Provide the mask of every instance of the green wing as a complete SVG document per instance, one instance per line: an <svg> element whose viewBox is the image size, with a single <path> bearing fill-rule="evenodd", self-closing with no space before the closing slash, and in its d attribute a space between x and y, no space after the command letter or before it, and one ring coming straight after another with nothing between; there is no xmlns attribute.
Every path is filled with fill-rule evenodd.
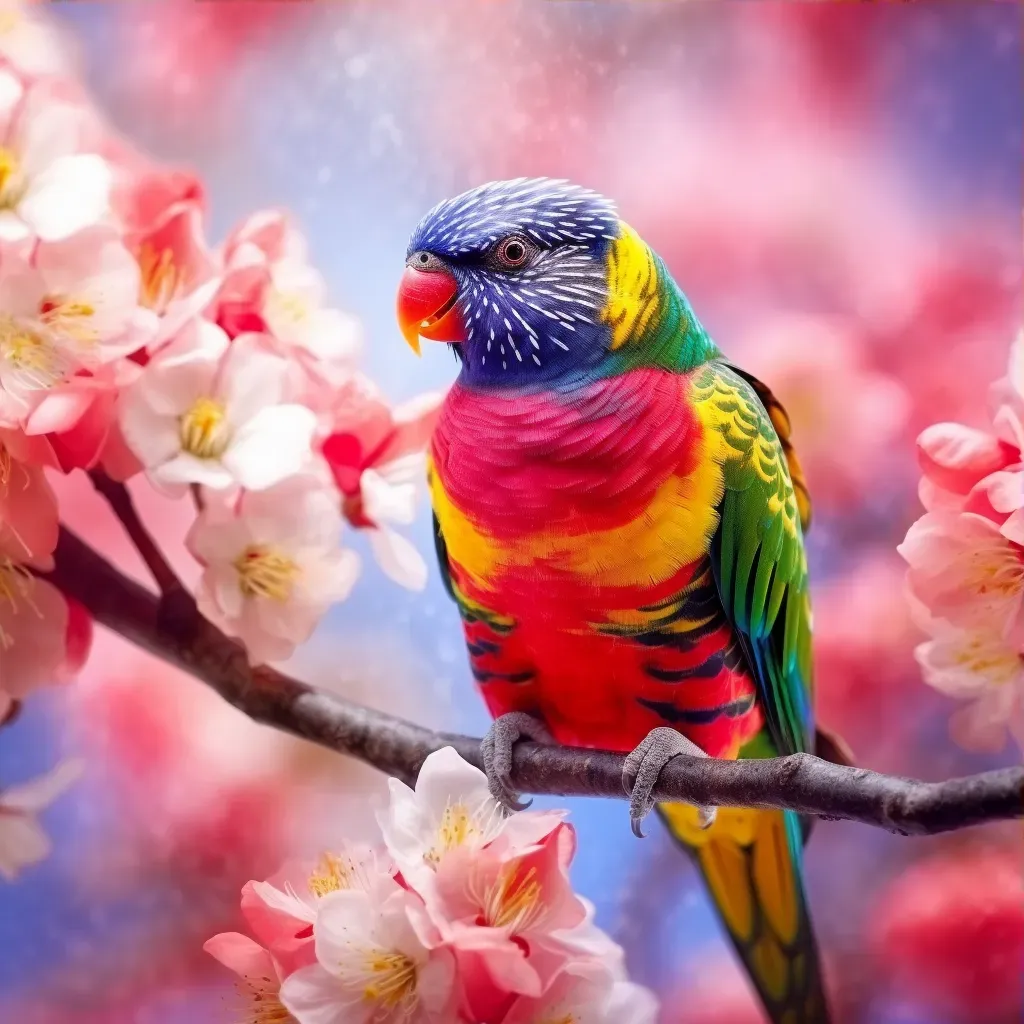
<svg viewBox="0 0 1024 1024"><path fill-rule="evenodd" d="M712 544L712 564L722 604L737 633L758 686L774 752L785 753L813 750L814 727L812 706L811 617L803 533L811 509L801 471L789 441L789 423L783 408L764 384L727 364L714 360L695 374L694 402L704 407L702 419L723 435L725 490L719 509L720 522Z"/></svg>

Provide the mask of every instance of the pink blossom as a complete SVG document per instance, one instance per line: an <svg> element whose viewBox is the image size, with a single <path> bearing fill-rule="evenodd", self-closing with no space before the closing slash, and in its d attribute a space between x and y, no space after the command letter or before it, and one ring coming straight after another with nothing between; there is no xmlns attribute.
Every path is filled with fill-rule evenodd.
<svg viewBox="0 0 1024 1024"><path fill-rule="evenodd" d="M558 935L583 923L588 913L583 903L572 891L566 871L575 849L575 834L564 822L533 845L522 848L495 841L478 850L466 845L452 850L439 862L436 880L426 895L428 910L460 960L460 972L483 974L490 984L475 984L468 994L471 1020L489 1020L516 993L539 997L553 977L572 957L572 951L561 942Z"/></svg>
<svg viewBox="0 0 1024 1024"><path fill-rule="evenodd" d="M930 512L913 524L898 550L909 564L908 581L912 594L936 617L967 629L983 628L1003 633L1015 644L1024 643L1024 548L1007 538L997 523L974 513Z"/></svg>
<svg viewBox="0 0 1024 1024"><path fill-rule="evenodd" d="M964 748L983 751L997 751L1004 746L1007 726L1020 744L1024 745L1024 663L1019 648L997 630L982 628L971 630L958 629L939 620L929 626L932 639L918 646L915 652L927 683L947 695L972 702L953 715L950 725L951 735Z"/></svg>
<svg viewBox="0 0 1024 1024"><path fill-rule="evenodd" d="M249 882L243 890L242 911L260 946L238 935L216 937L216 944L227 951L224 961L244 975L256 963L269 993L282 978L279 1001L299 1024L456 1024L543 1024L572 1017L584 1024L653 1024L656 1005L650 993L626 980L623 951L594 925L594 906L573 894L567 872L575 848L574 833L557 812L522 812L509 817L490 796L484 775L461 759L451 747L428 756L413 791L391 779L392 805L379 819L389 853L363 845L347 845L321 858L316 867L283 871L273 882Z"/></svg>
<svg viewBox="0 0 1024 1024"><path fill-rule="evenodd" d="M1024 744L1024 545L1024 470L1020 446L1024 443L1022 380L1022 341L1019 337L1011 349L1008 373L991 388L994 434L943 423L924 431L918 441L923 472L921 498L929 512L912 526L899 550L909 564L908 581L912 598L919 604L930 639L915 651L928 683L944 693L973 701L953 716L950 725L954 739L965 747L984 750L999 749L1004 743L1006 726Z"/></svg>
<svg viewBox="0 0 1024 1024"><path fill-rule="evenodd" d="M141 469L141 465L125 446L117 420L117 403L120 391L135 381L142 369L132 360L120 360L101 367L89 374L78 374L40 396L24 421L25 431L46 447L46 455L39 458L40 463L67 473L76 468L90 469L99 464L116 479L127 479Z"/></svg>
<svg viewBox="0 0 1024 1024"><path fill-rule="evenodd" d="M326 285L318 271L309 264L305 241L283 213L267 211L251 215L228 239L222 250L224 284L218 294L216 320L231 336L250 331L268 334L280 353L297 359L309 375L326 385L337 387L352 373L361 342L358 324L352 317L336 309L324 307Z"/></svg>
<svg viewBox="0 0 1024 1024"><path fill-rule="evenodd" d="M293 476L263 491L244 493L235 506L208 505L189 534L188 547L205 568L196 595L202 614L244 643L253 664L285 658L309 636L330 605L347 597L359 573L356 555L340 547L341 519L334 493L320 478L309 474Z"/></svg>
<svg viewBox="0 0 1024 1024"><path fill-rule="evenodd" d="M121 410L121 426L125 440L144 466L155 484L173 489L194 483L220 491L238 485L255 490L269 487L300 470L308 459L316 418L311 410L288 400L289 362L262 349L254 335L231 344L222 330L207 321L192 321L177 339L148 363L138 380L126 390Z"/></svg>
<svg viewBox="0 0 1024 1024"><path fill-rule="evenodd" d="M417 895L392 882L390 890L366 891L349 889L328 894L319 904L314 932L317 964L296 971L287 978L281 990L281 1001L301 1024L374 1024L390 1020L419 1024L448 1024L454 1019L456 994L454 955L441 944L440 936L431 924Z"/></svg>
<svg viewBox="0 0 1024 1024"><path fill-rule="evenodd" d="M37 238L48 241L62 240L101 221L108 214L111 177L109 165L96 153L81 150L90 122L90 114L82 105L39 85L26 88L10 71L0 69L0 207L0 240L8 243Z"/></svg>
<svg viewBox="0 0 1024 1024"><path fill-rule="evenodd" d="M282 211L268 210L252 214L229 235L220 251L220 258L224 271L224 280L217 298L217 322L232 336L251 331L263 331L266 326L260 313L263 297L269 283L270 267L274 262L299 257L303 244Z"/></svg>
<svg viewBox="0 0 1024 1024"><path fill-rule="evenodd" d="M285 1023L291 1019L280 1000L282 976L280 966L270 952L247 936L237 933L221 933L208 940L203 946L204 950L241 978L243 983L239 990L242 1004L241 1009L247 1020Z"/></svg>
<svg viewBox="0 0 1024 1024"><path fill-rule="evenodd" d="M51 583L33 574L29 567L44 567L52 564L44 522L37 538L43 549L38 554L26 552L25 540L11 530L0 531L0 690L3 697L19 699L35 688L73 675L85 660L91 641L91 622L79 606L71 604ZM47 513L48 493L37 486L37 496L31 500L44 517Z"/></svg>
<svg viewBox="0 0 1024 1024"><path fill-rule="evenodd" d="M20 460L17 456L31 451L29 439L14 433L0 431L0 549L15 555L20 563L44 570L52 568L52 555L58 538L58 514L56 497L45 477L41 466Z"/></svg>
<svg viewBox="0 0 1024 1024"><path fill-rule="evenodd" d="M46 774L31 781L0 790L0 875L9 882L14 880L21 870L42 860L50 854L51 844L36 817L80 777L83 765L79 762L66 760Z"/></svg>
<svg viewBox="0 0 1024 1024"><path fill-rule="evenodd" d="M269 881L250 881L243 887L241 903L242 912L252 932L290 970L313 962L313 930L320 901L330 893L351 889L372 893L383 887L389 890L393 885L393 874L386 856L365 844L343 844L339 850L323 854L314 866L282 872L282 885L276 885Z"/></svg>
<svg viewBox="0 0 1024 1024"><path fill-rule="evenodd" d="M534 846L558 827L564 814L554 812L524 812L508 816L502 806L491 796L485 774L463 760L451 746L430 754L423 763L413 790L397 779L389 779L390 801L388 811L377 814L386 846L405 881L420 893L429 894L435 883L435 875L449 854L457 850L477 851L493 843L499 844L499 850L509 852Z"/></svg>
<svg viewBox="0 0 1024 1024"><path fill-rule="evenodd" d="M138 270L128 251L108 228L85 229L66 241L39 244L31 264L22 253L8 249L0 266L0 416L26 423L43 401L58 393L45 417L46 425L30 427L32 433L59 431L73 425L84 407L76 399L75 377L85 372L91 373L146 344L155 328L155 319L137 306Z"/></svg>
<svg viewBox="0 0 1024 1024"><path fill-rule="evenodd" d="M147 169L127 174L128 182L115 193L115 202L125 225L126 243L138 261L140 276L140 303L160 317L159 328L150 345L154 348L174 337L188 321L208 307L220 286L217 264L205 240L202 188L196 178L183 172Z"/></svg>
<svg viewBox="0 0 1024 1024"><path fill-rule="evenodd" d="M917 441L919 462L924 475L921 494L922 502L927 509L945 508L958 509L964 506L973 488L986 477L1019 461L1020 452L991 434L954 423L939 423L928 428L920 434Z"/></svg>
<svg viewBox="0 0 1024 1024"><path fill-rule="evenodd" d="M414 519L417 487L425 477L425 450L437 420L444 395L431 392L391 410L372 383L362 377L353 377L334 397L329 430L320 447L343 497L344 516L354 525L368 531L372 549L383 571L398 583L411 589L423 589L428 571L421 555L409 541L389 527L390 522L408 526Z"/></svg>
<svg viewBox="0 0 1024 1024"><path fill-rule="evenodd" d="M24 435L0 431L0 703L5 707L11 698L22 698L35 687L72 676L85 661L91 642L91 622L81 607L69 603L55 587L31 571L51 569L58 535L58 515L56 498L39 465L19 460L17 456L30 454L36 446Z"/></svg>
<svg viewBox="0 0 1024 1024"><path fill-rule="evenodd" d="M525 996L518 998L501 1020L501 1024L545 1024L565 1021L574 1024L655 1024L658 1014L658 1003L647 989L599 970L595 972L593 965L572 964L559 973L543 994L535 997Z"/></svg>

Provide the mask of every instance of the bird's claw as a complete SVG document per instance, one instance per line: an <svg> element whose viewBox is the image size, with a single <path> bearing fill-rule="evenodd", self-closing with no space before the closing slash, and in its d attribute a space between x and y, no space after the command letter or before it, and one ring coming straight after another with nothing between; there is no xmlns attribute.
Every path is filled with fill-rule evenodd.
<svg viewBox="0 0 1024 1024"><path fill-rule="evenodd" d="M663 768L673 758L679 755L686 755L694 757L708 757L705 752L676 730L668 727L659 727L652 730L626 758L622 776L623 787L630 797L630 814L632 831L639 838L643 838L641 824L656 804L651 794ZM715 820L717 808L697 805L701 827L706 828Z"/></svg>
<svg viewBox="0 0 1024 1024"><path fill-rule="evenodd" d="M481 743L481 753L491 795L503 806L514 811L525 810L533 801L522 802L511 781L513 745L520 739L527 739L540 743L552 743L553 739L545 725L538 719L524 712L511 712L501 716L494 721Z"/></svg>

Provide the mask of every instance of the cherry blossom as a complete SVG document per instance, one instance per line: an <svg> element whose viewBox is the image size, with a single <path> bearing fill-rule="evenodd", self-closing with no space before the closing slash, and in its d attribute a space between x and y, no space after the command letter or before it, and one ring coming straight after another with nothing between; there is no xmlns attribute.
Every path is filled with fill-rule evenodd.
<svg viewBox="0 0 1024 1024"><path fill-rule="evenodd" d="M576 845L572 828L562 822L536 844L522 849L495 842L480 849L464 846L451 850L439 863L435 885L426 891L427 908L460 960L460 971L483 974L489 984L476 983L468 997L471 1019L490 1020L514 992L539 997L556 973L573 955L559 940L559 934L584 923L588 910L570 888L567 869Z"/></svg>
<svg viewBox="0 0 1024 1024"><path fill-rule="evenodd" d="M444 1024L453 1020L455 995L455 957L441 943L439 934L429 921L417 896L392 880L390 891L344 890L327 895L319 904L315 929L316 964L290 974L281 989L281 1001L301 1024L373 1024L390 1020L419 1024Z"/></svg>
<svg viewBox="0 0 1024 1024"><path fill-rule="evenodd" d="M1004 744L1007 725L1020 744L1024 746L1024 665L1019 646L1011 642L999 630L984 628L960 629L938 620L930 625L932 639L918 646L915 652L927 683L949 696L972 701L970 705L954 714L950 723L951 735L965 748L978 750L1000 750Z"/></svg>
<svg viewBox="0 0 1024 1024"><path fill-rule="evenodd" d="M91 116L85 108L38 85L26 89L13 74L5 70L0 74L0 241L11 243L37 238L48 241L62 240L85 228L97 224L108 214L112 171L99 154L80 150Z"/></svg>
<svg viewBox="0 0 1024 1024"><path fill-rule="evenodd" d="M249 331L266 332L277 344L278 350L299 360L306 370L330 386L339 386L351 373L362 342L358 325L352 317L336 309L323 307L327 287L321 275L308 261L305 241L283 213L265 210L248 218L226 241L222 254L224 283L217 300L217 321L232 335Z"/></svg>
<svg viewBox="0 0 1024 1024"><path fill-rule="evenodd" d="M74 674L86 658L91 639L91 621L77 605L71 605L55 586L34 574L32 570L53 568L52 554L57 540L57 513L54 495L39 466L22 463L16 456L31 449L29 442L16 434L0 432L0 706L0 713L4 712L11 698L22 699L31 689Z"/></svg>
<svg viewBox="0 0 1024 1024"><path fill-rule="evenodd" d="M193 483L221 491L236 485L255 490L270 487L301 469L307 460L317 417L312 410L287 400L290 364L260 347L257 335L230 344L224 332L214 324L201 320L191 322L177 339L148 363L138 380L125 391L120 424L126 441L145 467L154 484L174 489Z"/></svg>
<svg viewBox="0 0 1024 1024"><path fill-rule="evenodd" d="M974 487L987 477L1019 461L1019 451L988 432L953 423L940 423L923 430L917 441L919 461L924 476L920 492L922 502L928 510L947 509L957 511L963 509Z"/></svg>
<svg viewBox="0 0 1024 1024"><path fill-rule="evenodd" d="M417 489L425 475L425 448L438 417L443 394L431 392L391 410L374 386L363 377L353 377L335 396L330 417L330 427L320 446L343 498L345 518L368 533L373 553L384 572L398 583L412 590L424 589L427 577L426 563L415 547L388 524L408 525L414 520Z"/></svg>
<svg viewBox="0 0 1024 1024"><path fill-rule="evenodd" d="M202 209L198 201L192 198L172 200L164 210L130 240L140 271L140 302L161 317L160 325L152 345L171 339L194 316L202 312L212 301L221 282L205 242Z"/></svg>
<svg viewBox="0 0 1024 1024"><path fill-rule="evenodd" d="M52 554L58 538L58 518L57 499L43 472L42 466L23 458L32 452L31 440L16 432L0 432L0 548L19 561L43 570L52 568Z"/></svg>
<svg viewBox="0 0 1024 1024"><path fill-rule="evenodd" d="M200 609L207 618L244 643L253 664L289 657L296 645L307 639L330 605L346 598L358 575L358 561L353 552L340 548L341 518L333 492L314 474L293 476L263 491L244 493L234 506L208 505L189 534L188 547L205 568L196 594Z"/></svg>
<svg viewBox="0 0 1024 1024"><path fill-rule="evenodd" d="M250 881L242 890L241 909L251 931L283 963L291 967L304 966L313 959L313 930L320 900L332 892L354 889L372 893L381 887L390 888L393 876L388 858L379 851L365 844L344 843L338 850L322 854L316 864L301 871L296 868L282 872L284 879L280 887L269 881Z"/></svg>
<svg viewBox="0 0 1024 1024"><path fill-rule="evenodd" d="M47 425L30 427L35 434L68 425L80 408L73 398L76 385L70 382L79 371L93 371L143 346L153 333L156 321L136 305L139 272L129 253L110 229L96 228L83 231L64 241L39 244L31 263L21 253L8 249L0 265L0 414L27 422L40 404L69 383L68 394L58 394L43 417Z"/></svg>
<svg viewBox="0 0 1024 1024"><path fill-rule="evenodd" d="M565 968L540 996L518 998L502 1019L500 1024L546 1024L565 1021L574 1024L655 1024L658 1014L658 1003L648 989L624 980L619 980L589 965L576 964Z"/></svg>
<svg viewBox="0 0 1024 1024"><path fill-rule="evenodd" d="M932 638L915 650L927 683L948 695L972 701L950 719L951 734L958 743L970 749L997 750L1004 746L1006 726L1024 746L1024 613L1024 474L1022 460L1024 396L1021 392L1022 340L1012 345L1007 375L992 386L993 432L942 423L925 430L917 440L923 476L920 494L928 513L912 525L899 551L909 564L908 585L922 624Z"/></svg>
<svg viewBox="0 0 1024 1024"><path fill-rule="evenodd" d="M511 817L488 795L486 778L447 747L426 758L414 791L391 779L392 806L379 816L387 851L361 844L345 844L310 867L285 869L273 882L249 882L242 891L242 911L256 942L233 932L216 936L206 949L249 980L249 987L277 1013L279 1004L300 1024L541 1024L571 1019L586 1024L652 1024L657 1005L650 993L626 980L623 950L594 924L594 906L573 893L567 876L576 841L561 812L522 812Z"/></svg>
<svg viewBox="0 0 1024 1024"><path fill-rule="evenodd" d="M80 777L83 765L76 761L64 761L46 774L28 782L0 789L0 875L9 882L14 880L22 870L44 859L50 852L51 844L36 817Z"/></svg>
<svg viewBox="0 0 1024 1024"><path fill-rule="evenodd" d="M386 846L404 878L420 892L429 892L435 881L435 874L447 855L457 850L478 850L492 843L500 843L500 849L528 848L558 828L563 815L557 812L525 812L510 816L490 794L485 774L463 760L451 746L429 754L424 762L413 790L397 779L389 779L390 801L388 811L377 814Z"/></svg>
<svg viewBox="0 0 1024 1024"><path fill-rule="evenodd" d="M269 951L248 937L239 933L221 933L206 941L203 949L242 979L239 989L243 1012L246 1019L271 1024L283 1024L292 1019L280 1001L280 993L282 978L279 965Z"/></svg>
<svg viewBox="0 0 1024 1024"><path fill-rule="evenodd" d="M1003 632L1018 644L1024 642L1024 548L1007 538L999 525L977 514L931 512L915 523L898 549L909 564L908 580L912 593L937 617L966 628L984 628Z"/></svg>

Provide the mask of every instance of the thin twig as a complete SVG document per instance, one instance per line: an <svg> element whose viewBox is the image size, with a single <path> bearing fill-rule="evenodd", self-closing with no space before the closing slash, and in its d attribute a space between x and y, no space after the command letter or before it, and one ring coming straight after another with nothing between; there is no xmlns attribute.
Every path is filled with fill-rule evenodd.
<svg viewBox="0 0 1024 1024"><path fill-rule="evenodd" d="M407 781L414 779L427 754L449 744L471 763L481 767L479 739L429 730L312 687L267 667L251 668L242 649L199 615L193 604L172 630L168 628L157 597L123 575L72 533L63 530L56 550L56 567L49 578L68 595L83 604L97 621L144 649L204 681L251 718L354 757ZM927 783L826 762L807 753L772 759L735 761L677 756L662 773L654 794L661 800L680 800L696 804L787 808L823 817L852 820L906 834L932 834L986 822L1024 817L1024 765L937 783ZM624 757L617 753L523 743L514 748L513 782L521 792L624 798L621 781Z"/></svg>
<svg viewBox="0 0 1024 1024"><path fill-rule="evenodd" d="M122 483L115 481L100 470L92 470L89 475L94 487L103 497L122 524L133 544L149 570L162 595L177 594L185 589L156 542L141 520L127 487Z"/></svg>

